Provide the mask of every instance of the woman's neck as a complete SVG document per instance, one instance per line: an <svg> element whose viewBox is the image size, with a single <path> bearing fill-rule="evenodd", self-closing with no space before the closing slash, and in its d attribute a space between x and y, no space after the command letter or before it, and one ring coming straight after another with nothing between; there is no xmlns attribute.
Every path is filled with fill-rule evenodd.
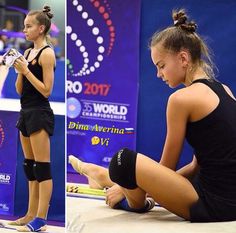
<svg viewBox="0 0 236 233"><path fill-rule="evenodd" d="M207 79L209 78L205 71L200 67L198 67L198 68L193 71L193 72L188 74L187 76L186 74L186 78L184 84L186 86L187 86L191 85L193 81L200 79L204 79L203 78Z"/></svg>
<svg viewBox="0 0 236 233"><path fill-rule="evenodd" d="M34 49L37 50L42 48L47 45L46 39L41 39L39 38L38 40L34 41Z"/></svg>

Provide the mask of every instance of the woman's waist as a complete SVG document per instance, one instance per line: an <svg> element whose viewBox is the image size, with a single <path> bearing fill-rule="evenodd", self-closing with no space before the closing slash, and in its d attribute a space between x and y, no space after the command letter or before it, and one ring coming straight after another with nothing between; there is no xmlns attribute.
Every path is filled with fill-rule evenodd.
<svg viewBox="0 0 236 233"><path fill-rule="evenodd" d="M220 172L204 171L200 170L198 177L199 182L202 187L209 192L223 199L230 200L235 200L236 202L236 170L229 172L230 171L224 172Z"/></svg>
<svg viewBox="0 0 236 233"><path fill-rule="evenodd" d="M36 96L31 96L28 98L26 98L22 96L20 100L21 104L21 106L22 110L23 108L27 108L42 107L50 108L50 104L48 99L46 98L44 98Z"/></svg>

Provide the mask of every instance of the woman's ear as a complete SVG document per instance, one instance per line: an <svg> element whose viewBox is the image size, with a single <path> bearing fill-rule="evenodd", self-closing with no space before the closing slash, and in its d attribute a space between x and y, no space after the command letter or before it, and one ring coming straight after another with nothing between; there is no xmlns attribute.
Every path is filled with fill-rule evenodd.
<svg viewBox="0 0 236 233"><path fill-rule="evenodd" d="M183 68L187 68L189 64L190 60L190 58L189 54L186 50L182 50L180 51L178 56L179 56L180 63L181 63Z"/></svg>
<svg viewBox="0 0 236 233"><path fill-rule="evenodd" d="M40 24L39 29L40 34L43 34L45 30L45 25L41 25Z"/></svg>

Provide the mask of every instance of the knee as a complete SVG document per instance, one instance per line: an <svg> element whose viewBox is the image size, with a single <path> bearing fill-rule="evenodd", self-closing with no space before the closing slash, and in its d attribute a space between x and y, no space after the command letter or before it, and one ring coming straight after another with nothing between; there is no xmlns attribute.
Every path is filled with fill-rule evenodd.
<svg viewBox="0 0 236 233"><path fill-rule="evenodd" d="M23 166L24 172L28 181L35 181L36 179L34 172L34 165L35 161L32 159L24 159Z"/></svg>
<svg viewBox="0 0 236 233"><path fill-rule="evenodd" d="M36 161L34 165L34 173L37 181L40 182L41 182L52 179L51 173L50 162L40 162Z"/></svg>
<svg viewBox="0 0 236 233"><path fill-rule="evenodd" d="M124 148L116 153L113 157L110 163L109 168L109 173L110 179L114 182L118 184L122 187L129 189L133 189L137 188L136 177L136 163L137 153L126 148Z"/></svg>

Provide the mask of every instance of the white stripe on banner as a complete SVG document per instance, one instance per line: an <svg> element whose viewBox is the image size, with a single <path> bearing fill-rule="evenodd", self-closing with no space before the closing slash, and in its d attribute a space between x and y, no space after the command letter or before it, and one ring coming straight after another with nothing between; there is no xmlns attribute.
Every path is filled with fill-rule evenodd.
<svg viewBox="0 0 236 233"><path fill-rule="evenodd" d="M15 99L1 98L0 99L0 110L7 111L19 112L21 108L20 104L20 100ZM50 102L50 105L53 110L54 114L57 115L65 115L66 110L65 105L66 107L65 103L61 102Z"/></svg>

